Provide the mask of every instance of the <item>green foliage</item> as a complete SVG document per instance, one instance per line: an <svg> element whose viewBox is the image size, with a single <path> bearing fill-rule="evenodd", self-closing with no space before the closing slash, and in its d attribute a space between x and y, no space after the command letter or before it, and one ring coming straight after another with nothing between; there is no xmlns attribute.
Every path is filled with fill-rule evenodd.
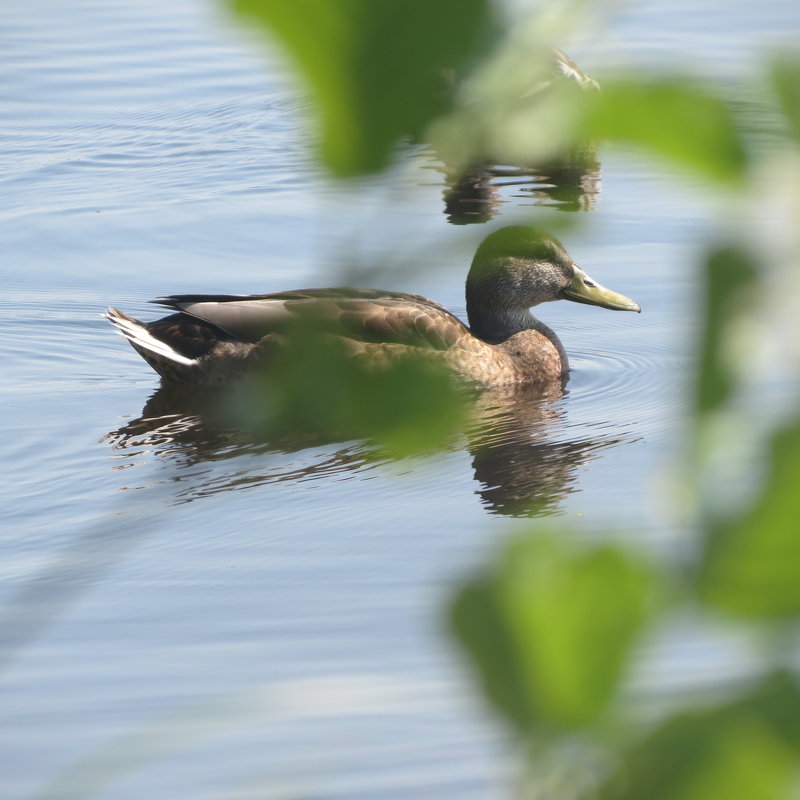
<svg viewBox="0 0 800 800"><path fill-rule="evenodd" d="M624 550L610 546L587 548L572 543L564 531L545 535L532 535L511 541L504 549L498 565L469 582L458 595L453 610L453 622L459 638L472 656L487 695L523 735L540 729L561 730L579 729L595 721L604 711L617 688L634 641L649 616L654 594L654 579L648 568Z"/></svg>
<svg viewBox="0 0 800 800"><path fill-rule="evenodd" d="M593 140L628 143L668 159L698 175L718 182L741 180L747 159L734 117L718 91L687 78L670 78L603 81L603 92L587 91L591 78L583 85L557 76L549 49L539 41L499 34L487 0L227 0L241 18L282 43L312 95L320 126L319 147L323 162L333 175L344 177L378 171L388 165L400 140L431 135L443 159L452 166L464 166L484 158L506 163L539 163L544 159L574 159ZM776 85L794 109L790 65L775 69Z"/></svg>
<svg viewBox="0 0 800 800"><path fill-rule="evenodd" d="M638 800L644 796L653 800L704 800L708 798L725 798L729 800L776 800L789 797L789 789L796 770L799 740L797 735L800 716L800 693L794 677L780 673L767 680L752 693L732 703L718 707L681 713L667 720L621 755L619 766L599 793L601 800Z"/></svg>
<svg viewBox="0 0 800 800"><path fill-rule="evenodd" d="M800 754L800 685L796 674L780 670L772 673L751 691L735 701L732 705L740 713L759 717L796 752Z"/></svg>
<svg viewBox="0 0 800 800"><path fill-rule="evenodd" d="M625 765L599 796L605 800L635 800L645 797L655 800L702 800L719 797L728 800L767 800L784 797L793 766L792 753L772 732L757 720L728 713L685 713L670 720L623 758Z"/></svg>
<svg viewBox="0 0 800 800"><path fill-rule="evenodd" d="M658 80L630 80L604 81L602 93L587 97L590 107L586 120L586 134L602 140L632 144L653 154L670 160L700 177L716 181L738 181L743 178L746 161L746 152L731 110L722 99L718 90L703 86L688 78L663 78Z"/></svg>
<svg viewBox="0 0 800 800"><path fill-rule="evenodd" d="M800 142L800 58L795 54L783 56L775 61L772 68L772 84L776 95L780 103L788 127L794 138Z"/></svg>
<svg viewBox="0 0 800 800"><path fill-rule="evenodd" d="M706 263L704 317L705 322L698 366L696 405L697 412L701 415L718 410L729 400L737 385L737 373L745 359L741 349L731 346L738 342L737 326L741 324L743 316L755 302L759 270L751 258L739 249L730 247L716 250L709 255Z"/></svg>
<svg viewBox="0 0 800 800"><path fill-rule="evenodd" d="M598 144L619 143L633 146L680 167L684 173L722 184L742 183L746 175L747 151L733 110L715 89L684 78L652 80L605 80L598 92L549 74L539 54L526 52L506 66L511 75L529 74L527 87L501 73L490 73L480 86L482 93L440 120L433 129L434 143L445 161L462 165L482 159L511 163L581 162ZM530 89L544 84L545 89Z"/></svg>
<svg viewBox="0 0 800 800"><path fill-rule="evenodd" d="M403 137L426 136L451 171L485 160L524 165L593 163L596 145L622 143L678 166L702 186L733 188L743 200L752 192L750 161L759 154L747 149L740 117L719 88L684 76L604 80L598 93L590 80L571 81L553 69L552 53L538 38L507 31L490 53L488 1L472 0L229 0L240 15L279 37L311 91L320 121L322 159L334 176L349 176L382 169ZM526 536L507 543L496 563L459 588L452 610L453 628L474 664L486 695L521 738L558 746L578 732L608 731L619 707L614 703L638 635L655 622L654 601L663 585L680 587L662 611L697 603L702 615L710 608L771 621L796 621L799 612L800 420L774 434L763 487L750 507L726 520L699 521L700 533L676 582L666 566L656 572L623 546L579 546L563 532ZM756 689L703 709L676 714L642 737L634 724L627 729L628 746L594 737L616 769L598 793L608 800L768 799L787 796L800 751L800 692L792 675L775 674ZM280 420L331 432L367 435L401 449L441 440L457 429L449 385L428 360L399 363L397 373L365 370L336 344L322 349L301 344L293 357L280 367L280 379L263 384L246 402L268 428ZM757 260L740 246L711 251L706 263L706 294L691 431L700 438L718 412L730 413L741 396L749 308L759 300L769 259ZM775 61L770 78L788 130L800 142L800 58L787 56Z"/></svg>
<svg viewBox="0 0 800 800"><path fill-rule="evenodd" d="M377 171L387 166L400 139L420 134L429 122L449 105L451 76L467 67L488 43L491 20L488 0L229 0L237 13L262 30L279 37L313 96L321 127L320 145L323 162L333 174L342 177Z"/></svg>
<svg viewBox="0 0 800 800"><path fill-rule="evenodd" d="M800 419L774 432L769 455L766 478L760 494L749 509L729 520L712 523L709 543L702 566L700 588L704 598L720 608L740 614L795 619L800 612L800 493L797 486L800 473Z"/></svg>
<svg viewBox="0 0 800 800"><path fill-rule="evenodd" d="M370 439L389 455L399 457L436 450L462 429L466 416L464 397L455 385L450 374L435 360L435 355L423 351L387 356L367 345L360 355L353 351L353 343L327 333L325 327L311 319L303 319L294 324L286 337L277 343L268 368L260 374L236 387L226 411L236 422L267 438L300 433L338 441L357 438Z"/></svg>
<svg viewBox="0 0 800 800"><path fill-rule="evenodd" d="M593 160L593 147L582 140L579 122L588 99L585 92L566 80L554 78L545 57L549 51L541 49L522 53L514 52L513 57L499 58L504 69L490 69L470 86L474 92L463 90L455 107L431 126L427 132L440 158L452 169L465 168L472 164L484 162L507 164L579 164Z"/></svg>

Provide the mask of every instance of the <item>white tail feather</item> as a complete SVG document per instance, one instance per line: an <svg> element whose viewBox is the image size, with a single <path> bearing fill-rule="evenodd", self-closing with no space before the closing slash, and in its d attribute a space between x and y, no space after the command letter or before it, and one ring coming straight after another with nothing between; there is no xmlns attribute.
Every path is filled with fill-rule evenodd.
<svg viewBox="0 0 800 800"><path fill-rule="evenodd" d="M109 307L102 316L109 321L116 327L118 333L125 338L133 345L138 348L142 348L170 361L184 365L195 365L198 360L189 358L180 354L167 344L155 338L147 331L146 327L136 320L123 314L116 309Z"/></svg>

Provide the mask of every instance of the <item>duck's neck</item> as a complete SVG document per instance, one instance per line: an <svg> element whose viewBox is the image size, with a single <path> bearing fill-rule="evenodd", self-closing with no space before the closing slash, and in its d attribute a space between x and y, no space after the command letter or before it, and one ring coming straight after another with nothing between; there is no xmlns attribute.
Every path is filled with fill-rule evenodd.
<svg viewBox="0 0 800 800"><path fill-rule="evenodd" d="M557 350L562 360L562 364L567 365L567 356L562 344L553 330L532 315L528 309L490 308L475 302L468 295L467 300L467 312L471 333L478 338L490 344L497 344L524 330L535 330L549 339Z"/></svg>
<svg viewBox="0 0 800 800"><path fill-rule="evenodd" d="M536 327L538 321L534 318L528 309L491 308L475 302L467 296L467 314L472 334L478 338L492 344L496 344L521 331Z"/></svg>

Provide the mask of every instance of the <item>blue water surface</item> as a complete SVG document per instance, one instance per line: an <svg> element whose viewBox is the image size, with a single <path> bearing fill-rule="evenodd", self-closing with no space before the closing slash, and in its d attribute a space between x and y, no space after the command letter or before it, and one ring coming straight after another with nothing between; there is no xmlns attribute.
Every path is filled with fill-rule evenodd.
<svg viewBox="0 0 800 800"><path fill-rule="evenodd" d="M425 150L413 152L389 175L344 187L329 182L312 160L306 102L280 57L252 41L216 4L34 0L0 8L0 356L2 360L0 588L4 642L0 678L0 793L3 797L202 798L480 798L509 796L505 733L487 714L445 629L446 601L453 586L507 534L550 518L589 536L618 535L669 552L676 536L667 480L679 461L695 320L698 246L713 224L712 203L699 190L631 152L604 151L586 226L564 237L573 256L596 278L641 302L642 315L617 315L561 302L541 311L572 355L573 376L564 397L502 409L486 401L491 447L477 449L470 434L437 456L392 462L371 459L360 442L256 446L175 415L142 426L140 419L158 379L99 315L108 303L151 319L150 298L177 292L255 292L341 284L377 265L371 285L426 294L464 316L463 279L483 226L448 224L443 173ZM800 10L788 0L739 5L652 1L620 7L593 48L586 39L576 45L583 66L679 63L730 83L747 73L765 49L800 29ZM704 646L687 631L651 656L650 684L715 682L741 654L735 637ZM519 219L538 198L531 177L498 180L497 222Z"/></svg>

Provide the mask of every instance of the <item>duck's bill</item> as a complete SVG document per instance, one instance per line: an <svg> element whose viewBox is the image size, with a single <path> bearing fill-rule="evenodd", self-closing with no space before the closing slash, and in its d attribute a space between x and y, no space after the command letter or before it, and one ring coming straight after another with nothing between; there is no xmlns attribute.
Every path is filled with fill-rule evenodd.
<svg viewBox="0 0 800 800"><path fill-rule="evenodd" d="M597 306L613 310L632 311L637 312L641 311L639 304L623 295L606 288L595 281L580 268L575 267L572 283L563 290L564 298L573 301Z"/></svg>

